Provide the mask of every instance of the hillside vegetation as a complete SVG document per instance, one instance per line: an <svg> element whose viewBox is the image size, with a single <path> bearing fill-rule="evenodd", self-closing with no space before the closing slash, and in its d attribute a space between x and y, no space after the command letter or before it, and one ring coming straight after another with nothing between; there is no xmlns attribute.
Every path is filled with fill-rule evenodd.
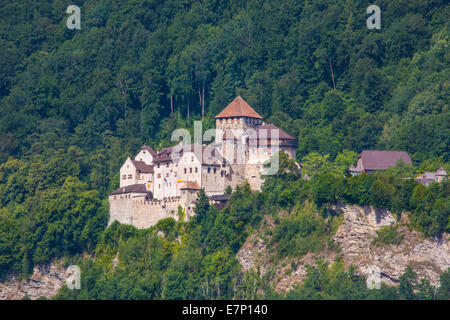
<svg viewBox="0 0 450 320"><path fill-rule="evenodd" d="M330 203L341 201L387 208L397 213L411 211L411 226L431 237L449 231L449 183L426 188L404 178L443 167L448 171L450 130L449 91L449 7L445 0L422 1L416 0L378 1L382 16L382 30L366 30L367 2L354 0L270 1L212 1L80 0L82 30L68 30L66 8L73 2L64 0L0 2L0 230L0 279L12 272L27 277L35 265L63 257L72 262L86 252L97 258L80 260L89 285L79 293L63 292L61 297L132 298L186 298L255 297L252 274L242 274L234 255L245 240L249 229L258 227L266 213L276 215L280 208L294 215L281 220L274 234L283 256L323 246L332 232ZM305 171L314 180L308 181L293 177L288 182L269 178L262 193L252 193L244 186L233 194L235 205L220 212L210 208L197 208L198 216L189 223L162 222L155 230L136 230L132 227L115 225L106 229L108 206L106 196L118 186L120 165L144 143L158 149L170 144L171 132L176 128L193 128L193 120L201 120L204 111L203 128L214 127L214 116L239 93L265 119L298 138L297 160L305 163ZM408 151L415 167L394 169L385 175L345 178L345 169L363 149L392 149ZM371 297L358 281L353 297ZM112 271L111 261L119 252L119 265ZM348 281L356 278L336 267ZM156 230L165 230L165 239L156 236ZM319 268L311 275L324 274L326 268ZM304 209L305 203L315 204L310 211ZM291 297L305 297L301 292Z"/></svg>

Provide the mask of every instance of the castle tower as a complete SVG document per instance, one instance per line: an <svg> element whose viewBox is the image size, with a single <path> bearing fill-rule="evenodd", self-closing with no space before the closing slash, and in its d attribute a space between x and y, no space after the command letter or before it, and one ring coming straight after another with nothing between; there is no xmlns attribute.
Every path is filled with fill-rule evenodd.
<svg viewBox="0 0 450 320"><path fill-rule="evenodd" d="M218 149L220 150L224 158L233 163L235 162L238 156L248 159L248 147L246 144L246 136L245 132L250 129L254 129L258 126L262 124L262 118L242 97L238 96L224 109L216 116L216 140ZM230 146L233 142L236 147L234 148L234 156Z"/></svg>

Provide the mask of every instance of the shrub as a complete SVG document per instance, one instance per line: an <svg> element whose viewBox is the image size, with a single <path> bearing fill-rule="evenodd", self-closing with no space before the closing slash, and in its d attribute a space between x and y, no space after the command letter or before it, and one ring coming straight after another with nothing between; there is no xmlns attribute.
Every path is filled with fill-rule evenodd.
<svg viewBox="0 0 450 320"><path fill-rule="evenodd" d="M388 226L383 227L379 230L377 230L377 237L374 238L372 243L379 245L384 244L399 244L403 239L403 235L399 234L398 231L398 225L392 225Z"/></svg>

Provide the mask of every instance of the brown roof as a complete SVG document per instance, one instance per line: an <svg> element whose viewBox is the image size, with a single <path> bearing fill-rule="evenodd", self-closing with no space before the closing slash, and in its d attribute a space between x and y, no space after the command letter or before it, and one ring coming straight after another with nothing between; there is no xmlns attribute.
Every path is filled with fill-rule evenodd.
<svg viewBox="0 0 450 320"><path fill-rule="evenodd" d="M262 119L262 118L244 99L239 96L233 100L229 105L218 114L215 118L223 118L242 117L246 117Z"/></svg>
<svg viewBox="0 0 450 320"><path fill-rule="evenodd" d="M147 193L147 190L145 184L132 184L134 185L130 185L123 187L122 187L116 190L112 193L110 195L124 194L127 193Z"/></svg>
<svg viewBox="0 0 450 320"><path fill-rule="evenodd" d="M200 187L196 181L186 181L183 186L183 187L179 188L182 189L199 190L200 190Z"/></svg>
<svg viewBox="0 0 450 320"><path fill-rule="evenodd" d="M407 153L403 151L389 151L365 150L359 155L358 159L362 159L363 169L366 170L384 170L391 166L395 166L399 160L403 161L406 164L412 164L411 159Z"/></svg>
<svg viewBox="0 0 450 320"><path fill-rule="evenodd" d="M136 157L139 152L143 150L145 150L149 152L153 157L154 155L155 157L156 153L150 146L143 145L138 151L135 156Z"/></svg>
<svg viewBox="0 0 450 320"><path fill-rule="evenodd" d="M143 161L131 160L136 169L142 173L153 173L154 171L154 170L152 165L148 165Z"/></svg>
<svg viewBox="0 0 450 320"><path fill-rule="evenodd" d="M216 149L212 150L213 151L206 154L205 149L207 146L202 145L200 149L202 154L200 155L196 155L197 159L202 159L200 163L214 166L220 165L216 158L218 154ZM155 163L162 162L172 162L172 153L175 147L169 147L171 148L166 148L161 151L157 156L154 161ZM178 153L178 158L181 158L184 152L193 152L195 153L194 144L187 144L189 145L184 145L181 149L174 151ZM209 156L212 156L212 159L208 159ZM177 156L175 153L174 156ZM174 159L175 161L178 159Z"/></svg>
<svg viewBox="0 0 450 320"><path fill-rule="evenodd" d="M172 161L171 157L172 147L169 147L162 149L156 156L154 160L155 163L159 162L163 162Z"/></svg>
<svg viewBox="0 0 450 320"><path fill-rule="evenodd" d="M291 136L283 130L279 128L272 124L265 124L260 126L256 129L254 134L250 134L249 138L250 140L257 139L263 139L268 138L269 140L272 136L272 133L275 139L276 134L275 134L277 129L278 131L278 138L281 139L292 140L296 140L295 138Z"/></svg>

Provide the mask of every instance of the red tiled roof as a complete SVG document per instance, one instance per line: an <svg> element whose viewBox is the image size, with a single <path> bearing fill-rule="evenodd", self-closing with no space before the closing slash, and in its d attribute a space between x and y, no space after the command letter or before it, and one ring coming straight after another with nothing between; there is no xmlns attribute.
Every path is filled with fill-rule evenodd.
<svg viewBox="0 0 450 320"><path fill-rule="evenodd" d="M389 151L365 150L359 155L358 159L362 159L363 165L363 170L384 170L391 166L395 166L400 159L402 161L406 164L412 164L411 159L407 153L403 151Z"/></svg>
<svg viewBox="0 0 450 320"><path fill-rule="evenodd" d="M223 118L242 117L246 117L262 119L262 118L244 99L239 96L233 100L229 105L218 114L215 118Z"/></svg>
<svg viewBox="0 0 450 320"><path fill-rule="evenodd" d="M154 171L154 170L152 165L148 165L143 161L131 160L136 169L142 173L153 173Z"/></svg>
<svg viewBox="0 0 450 320"><path fill-rule="evenodd" d="M185 189L196 190L200 190L200 187L196 181L186 181L184 185L179 189Z"/></svg>

